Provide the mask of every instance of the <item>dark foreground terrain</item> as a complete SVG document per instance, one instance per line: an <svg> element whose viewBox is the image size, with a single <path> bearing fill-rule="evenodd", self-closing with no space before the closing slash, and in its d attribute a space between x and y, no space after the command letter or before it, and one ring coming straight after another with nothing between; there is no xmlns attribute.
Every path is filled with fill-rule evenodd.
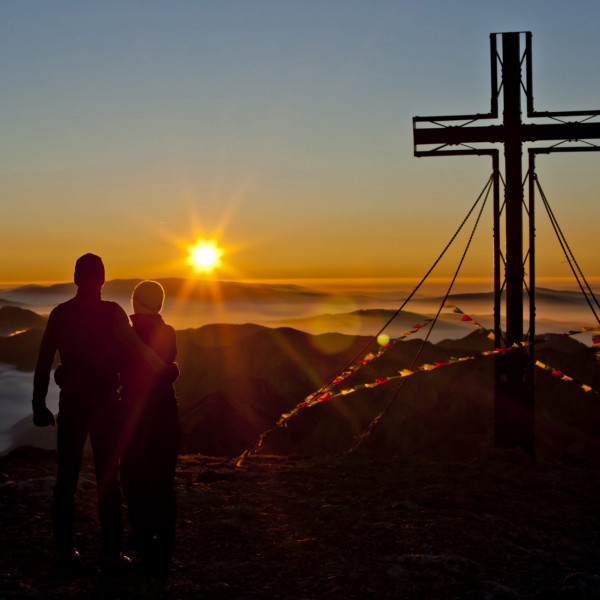
<svg viewBox="0 0 600 600"><path fill-rule="evenodd" d="M84 464L78 497L77 543L84 561L73 571L57 571L51 555L50 502L56 458L50 451L22 450L0 458L2 534L0 566L0 598L258 598L497 599L600 599L600 475L595 465L581 462L533 463L516 451L497 452L485 460L455 462L405 461L396 458L378 459L355 455L332 459L299 459L268 456L252 458L241 468L198 455L182 456L177 477L179 508L178 544L171 574L163 579L133 573L109 574L98 571L95 483L90 462Z"/></svg>

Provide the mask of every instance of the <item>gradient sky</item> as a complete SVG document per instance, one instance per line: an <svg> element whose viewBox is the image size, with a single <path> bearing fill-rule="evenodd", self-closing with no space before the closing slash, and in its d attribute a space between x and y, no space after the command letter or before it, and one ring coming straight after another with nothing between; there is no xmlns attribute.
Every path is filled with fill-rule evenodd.
<svg viewBox="0 0 600 600"><path fill-rule="evenodd" d="M199 236L217 236L226 250L222 278L364 277L419 277L431 265L481 190L490 173L489 158L413 158L411 117L489 111L489 33L508 31L533 31L534 98L538 110L600 109L600 77L598 72L600 9L598 0L409 0L225 0L221 1L87 0L0 0L0 59L2 78L0 189L2 200L0 282L65 281L71 278L75 257L89 251L104 257L108 278L185 276L191 273L185 262L186 246ZM544 156L538 162L539 178L586 275L600 276L596 245L599 216L600 153ZM539 276L569 275L546 219L539 215ZM469 276L491 276L491 206L463 272ZM453 260L436 275L451 275Z"/></svg>

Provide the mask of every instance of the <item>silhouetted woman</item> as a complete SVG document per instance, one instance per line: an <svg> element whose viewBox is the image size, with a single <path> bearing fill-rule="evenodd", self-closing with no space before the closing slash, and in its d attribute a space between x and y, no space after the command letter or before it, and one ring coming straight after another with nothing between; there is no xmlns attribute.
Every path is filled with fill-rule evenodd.
<svg viewBox="0 0 600 600"><path fill-rule="evenodd" d="M178 371L175 361L177 350L174 329L165 323L160 313L164 300L164 289L156 281L143 281L133 290L132 301L134 313L131 317L134 330L141 340L172 368L160 374L151 371L143 360L128 360L122 371L122 397L124 417L121 464L122 483L127 503L132 535L130 544L139 551L143 569L152 574L163 574L168 570L175 542L176 502L174 480L180 437L178 406L173 387Z"/></svg>

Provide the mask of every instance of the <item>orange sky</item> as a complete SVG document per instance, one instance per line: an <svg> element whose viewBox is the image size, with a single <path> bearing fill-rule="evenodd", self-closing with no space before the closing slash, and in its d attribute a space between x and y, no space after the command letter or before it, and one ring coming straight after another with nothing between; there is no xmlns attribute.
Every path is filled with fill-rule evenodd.
<svg viewBox="0 0 600 600"><path fill-rule="evenodd" d="M217 237L224 249L223 266L215 275L226 279L378 277L420 277L432 264L483 187L491 171L488 158L416 159L412 153L412 115L485 112L489 105L488 35L493 31L532 30L537 110L599 109L600 81L588 75L600 48L592 17L583 23L578 17L509 0L498 7L427 0L420 2L327 3L261 2L252 9L244 2L182 4L177 12L160 5L139 7L110 1L99 5L76 5L59 0L51 5L36 1L3 5L0 23L0 54L5 60L0 187L2 198L0 282L70 281L75 258L88 251L103 256L109 278L189 276L186 247L198 237ZM539 157L539 178L585 273L600 276L600 261L595 250L596 224L600 219L598 198L600 153ZM538 275L544 277L570 275L546 219L538 208ZM463 271L466 277L491 277L491 210L489 206ZM436 275L451 276L465 237ZM599 15L598 3L585 1L589 14Z"/></svg>

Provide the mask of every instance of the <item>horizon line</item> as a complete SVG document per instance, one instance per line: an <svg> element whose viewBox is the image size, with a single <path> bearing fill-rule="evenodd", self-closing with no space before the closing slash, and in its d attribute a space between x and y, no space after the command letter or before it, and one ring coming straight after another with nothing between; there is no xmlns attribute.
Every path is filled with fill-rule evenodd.
<svg viewBox="0 0 600 600"><path fill-rule="evenodd" d="M418 283L423 278L417 277L325 277L321 276L313 277L246 277L234 279L210 277L191 277L167 275L154 277L118 277L107 279L106 283L117 281L137 280L141 281L149 279L155 280L176 279L190 281L221 283L238 283L251 284L270 283L279 284L305 282L312 282L321 284L329 282L340 284L407 284ZM21 281L0 281L0 290L10 290L18 287L33 286L47 287L55 285L72 284L72 280L25 280ZM576 281L573 277L559 276L550 276L546 277L538 277L536 281L538 285L542 282L565 283L576 285ZM493 284L493 277L466 277L456 280L456 284ZM452 277L429 277L426 282L441 284L450 282ZM600 276L589 276L586 280L600 283Z"/></svg>

